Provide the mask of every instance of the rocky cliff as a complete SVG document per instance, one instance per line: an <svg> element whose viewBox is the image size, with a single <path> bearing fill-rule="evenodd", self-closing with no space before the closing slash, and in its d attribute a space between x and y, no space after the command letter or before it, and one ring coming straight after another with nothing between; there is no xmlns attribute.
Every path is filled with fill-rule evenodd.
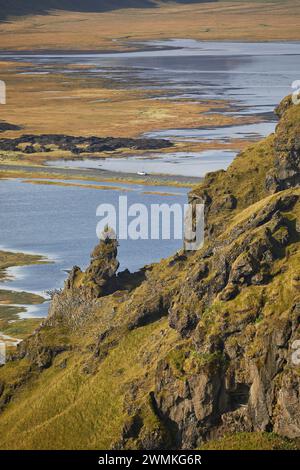
<svg viewBox="0 0 300 470"><path fill-rule="evenodd" d="M300 436L300 370L295 359L295 341L299 340L300 300L300 152L299 141L300 109L287 98L277 109L279 121L275 134L241 153L227 170L208 174L203 184L191 191L191 203L204 202L206 209L206 240L203 249L189 253L182 252L158 264L145 268L142 276L117 275L117 247L115 242L103 240L92 255L91 264L85 274L77 267L71 273L63 291L55 296L49 316L35 333L19 347L19 351L6 366L0 369L0 447L5 448L83 448L88 449L125 448L197 448L215 442L224 447L224 436L234 437L240 448L266 448L295 447Z"/></svg>

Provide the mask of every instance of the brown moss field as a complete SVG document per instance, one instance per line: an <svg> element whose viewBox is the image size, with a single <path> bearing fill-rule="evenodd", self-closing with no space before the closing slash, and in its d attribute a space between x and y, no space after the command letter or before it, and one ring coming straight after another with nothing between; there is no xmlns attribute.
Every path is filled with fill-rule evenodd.
<svg viewBox="0 0 300 470"><path fill-rule="evenodd" d="M21 18L11 22L1 25L0 32L1 49L6 50L47 50L51 49L76 50L121 50L128 49L128 42L150 39L189 38L208 40L253 40L257 41L270 40L296 40L300 39L299 28L300 0L275 1L259 1L254 2L236 1L223 1L210 3L182 5L175 4L163 5L157 8L149 9L127 9L101 13L75 13L55 11L46 16L36 16Z"/></svg>
<svg viewBox="0 0 300 470"><path fill-rule="evenodd" d="M153 96L153 91L136 89L122 89L118 84L110 83L101 78L85 77L77 73L64 74L56 73L44 75L30 74L22 74L24 64L2 63L0 65L0 78L6 82L7 90L7 104L1 108L1 119L10 123L21 127L21 131L8 131L0 135L4 137L12 137L23 134L60 133L70 135L90 136L94 135L124 137L136 137L145 132L173 128L180 115L180 127L192 127L216 125L229 125L237 122L236 118L223 115L219 112L206 114L224 104L219 101L208 103L197 103L185 100L159 99L160 91Z"/></svg>

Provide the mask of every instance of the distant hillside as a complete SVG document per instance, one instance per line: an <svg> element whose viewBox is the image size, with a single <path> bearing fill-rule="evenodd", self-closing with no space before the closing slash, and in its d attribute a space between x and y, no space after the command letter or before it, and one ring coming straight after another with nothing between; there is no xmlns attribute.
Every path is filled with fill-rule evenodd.
<svg viewBox="0 0 300 470"><path fill-rule="evenodd" d="M8 0L0 0L0 19L5 19L10 16L18 16L41 13L44 14L53 9L83 12L98 12L112 10L122 8L134 8L138 7L143 8L148 8L155 7L158 1L154 0ZM203 3L203 0L174 0L180 3ZM168 2L168 0L161 0L163 1ZM213 0L205 0L208 1L215 1Z"/></svg>

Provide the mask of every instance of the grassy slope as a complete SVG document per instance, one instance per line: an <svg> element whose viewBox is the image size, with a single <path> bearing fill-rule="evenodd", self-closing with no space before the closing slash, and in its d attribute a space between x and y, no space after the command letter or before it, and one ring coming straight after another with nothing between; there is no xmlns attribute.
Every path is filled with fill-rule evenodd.
<svg viewBox="0 0 300 470"><path fill-rule="evenodd" d="M176 332L169 327L166 318L129 332L126 325L142 306L150 309L155 297L150 281L146 281L130 295L126 294L109 296L93 309L88 321L77 331L63 324L54 328L44 328L39 334L38 343L50 346L63 344L74 349L58 356L51 367L38 374L29 373L27 358L10 364L0 370L0 381L12 383L19 377L26 377L27 384L22 385L15 394L13 400L5 409L0 419L0 448L72 448L105 449L119 442L123 427L129 418L130 411L139 409L143 419L143 433L163 432L151 407L148 397L154 385L156 367L161 357L168 357L179 374L188 374L198 365L180 356L173 348L179 345L190 350L190 343L179 339ZM217 334L222 325L225 313L229 313L232 324L240 322L244 311L249 313L249 306L258 304L263 295L266 300L259 321L254 318L252 328L259 328L263 332L275 321L280 323L280 315L284 315L297 289L293 283L299 267L299 243L294 242L288 249L288 254L273 265L274 276L268 286L246 286L236 299L226 303L217 301L202 315L202 325L208 334ZM206 183L215 194L226 191L229 184L239 199L238 207L231 216L223 213L223 223L231 230L244 219L248 218L262 206L281 195L267 196L263 182L267 171L273 164L273 136L252 147L237 158L228 171L208 176ZM160 294L175 291L198 267L198 252L184 264L171 264L167 261L162 262L153 269L152 277L159 280ZM272 435L256 435L228 437L219 442L208 444L206 448L267 448L290 448L296 445ZM107 339L103 341L97 354L93 353L99 334L113 328ZM300 121L300 107L291 110L284 119L288 125L289 118ZM247 354L254 354L260 348L259 337L249 346ZM292 219L300 215L299 202L291 214L286 215ZM283 193L300 194L300 190L288 190ZM129 440L127 445L135 448L136 442ZM202 357L201 363L209 361L208 357ZM35 354L34 344L31 355ZM204 185L198 190L203 192Z"/></svg>

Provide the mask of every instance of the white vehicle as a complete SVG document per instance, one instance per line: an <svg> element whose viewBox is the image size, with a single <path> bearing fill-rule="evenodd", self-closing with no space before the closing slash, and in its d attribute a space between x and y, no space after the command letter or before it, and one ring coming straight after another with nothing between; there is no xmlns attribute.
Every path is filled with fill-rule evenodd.
<svg viewBox="0 0 300 470"><path fill-rule="evenodd" d="M147 173L143 171L139 171L136 173L140 176L146 176L147 174Z"/></svg>

